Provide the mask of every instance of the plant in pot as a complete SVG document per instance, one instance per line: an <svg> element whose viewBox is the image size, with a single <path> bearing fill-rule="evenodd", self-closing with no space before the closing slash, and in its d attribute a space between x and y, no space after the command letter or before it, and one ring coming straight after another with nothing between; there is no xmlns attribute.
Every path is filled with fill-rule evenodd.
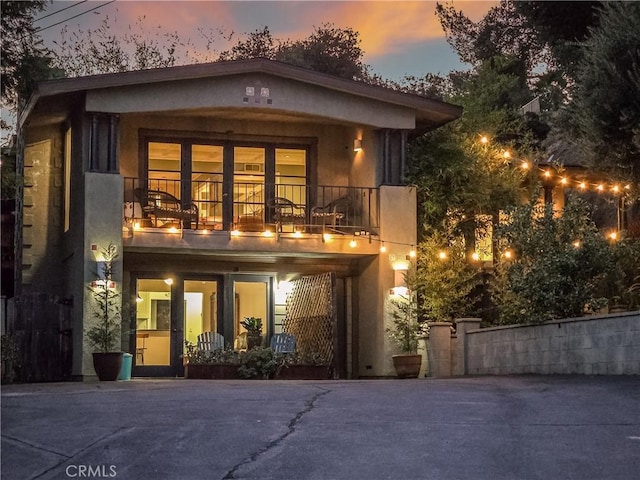
<svg viewBox="0 0 640 480"><path fill-rule="evenodd" d="M117 380L122 365L123 353L117 349L121 331L120 294L116 289L115 284L112 280L113 266L114 262L117 257L116 247L111 242L102 252L104 260L101 266L100 279L92 283L88 288L92 292L94 303L94 324L86 332L87 339L94 349L93 358L93 366L100 381L113 381Z"/></svg>
<svg viewBox="0 0 640 480"><path fill-rule="evenodd" d="M274 352L271 348L258 346L240 353L240 366L238 372L239 378L252 379L268 379L272 377L282 362L283 353Z"/></svg>
<svg viewBox="0 0 640 480"><path fill-rule="evenodd" d="M419 337L426 335L428 331L428 325L417 322L417 304L414 292L410 292L406 295L395 295L390 301L392 309L391 311L392 327L386 329L386 333L402 353L392 356L394 366L396 374L399 378L417 378L422 364L422 355L417 354L418 341Z"/></svg>
<svg viewBox="0 0 640 480"><path fill-rule="evenodd" d="M242 327L247 331L247 349L249 350L256 347L260 347L262 344L262 319L257 317L246 317L241 323Z"/></svg>
<svg viewBox="0 0 640 480"><path fill-rule="evenodd" d="M230 346L223 348L214 349L213 351L207 351L199 350L193 343L185 340L186 351L185 356L186 360L185 371L185 378L194 379L231 379L238 378L238 370L240 366L240 358L238 353L233 350Z"/></svg>
<svg viewBox="0 0 640 480"><path fill-rule="evenodd" d="M307 352L303 353L297 352L283 355L283 360L280 364L276 372L276 378L280 379L299 380L325 380L329 378L330 372L330 363L326 358L326 356L318 352Z"/></svg>

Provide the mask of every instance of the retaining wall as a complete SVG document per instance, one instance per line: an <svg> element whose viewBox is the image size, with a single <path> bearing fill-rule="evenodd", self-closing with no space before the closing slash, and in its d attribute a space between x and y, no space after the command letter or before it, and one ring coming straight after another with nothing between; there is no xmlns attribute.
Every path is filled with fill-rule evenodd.
<svg viewBox="0 0 640 480"><path fill-rule="evenodd" d="M640 312L626 312L622 313L575 318L549 322L542 325L521 325L468 330L468 325L479 326L473 319L459 319L457 335L458 363L450 374L490 374L501 375L530 373L537 374L633 374L640 375Z"/></svg>

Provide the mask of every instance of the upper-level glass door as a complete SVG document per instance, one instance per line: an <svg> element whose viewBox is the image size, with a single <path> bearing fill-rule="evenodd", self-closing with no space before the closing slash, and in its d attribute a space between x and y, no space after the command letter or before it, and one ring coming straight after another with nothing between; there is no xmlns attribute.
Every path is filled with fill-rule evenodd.
<svg viewBox="0 0 640 480"><path fill-rule="evenodd" d="M233 166L234 164L233 211L234 223L246 231L252 230L259 231L263 229L265 214L264 208L265 204L265 148L255 147L234 147Z"/></svg>

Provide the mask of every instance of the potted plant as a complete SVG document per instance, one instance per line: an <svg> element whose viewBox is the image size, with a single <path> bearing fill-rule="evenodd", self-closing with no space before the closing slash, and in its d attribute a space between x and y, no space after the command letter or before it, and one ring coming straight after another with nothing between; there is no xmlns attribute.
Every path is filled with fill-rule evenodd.
<svg viewBox="0 0 640 480"><path fill-rule="evenodd" d="M238 353L234 351L231 347L219 348L212 351L206 351L198 350L194 344L185 340L186 352L186 362L184 373L185 378L194 379L233 379L238 378L238 370L240 366L240 359Z"/></svg>
<svg viewBox="0 0 640 480"><path fill-rule="evenodd" d="M246 317L241 323L242 327L244 327L247 332L247 349L249 350L253 348L258 347L262 345L262 319L257 317Z"/></svg>
<svg viewBox="0 0 640 480"><path fill-rule="evenodd" d="M330 371L330 363L326 360L325 356L317 352L302 353L295 352L290 354L286 354L276 372L276 379L301 380L324 380L329 379Z"/></svg>
<svg viewBox="0 0 640 480"><path fill-rule="evenodd" d="M422 364L422 355L417 354L418 339L428 333L428 325L417 322L417 305L415 293L411 292L406 295L397 295L390 300L392 307L392 327L385 329L389 337L403 353L392 356L394 366L396 374L399 378L417 378Z"/></svg>
<svg viewBox="0 0 640 480"><path fill-rule="evenodd" d="M258 346L240 353L240 366L238 372L239 378L252 379L268 379L272 377L283 360L283 354L275 352L270 348Z"/></svg>
<svg viewBox="0 0 640 480"><path fill-rule="evenodd" d="M110 243L102 252L104 259L101 266L100 279L92 283L89 287L94 299L94 312L95 324L86 331L87 340L96 350L93 354L93 366L100 381L116 381L122 366L123 353L117 349L121 326L120 305L120 295L115 288L115 284L112 280L113 264L117 256L115 244Z"/></svg>

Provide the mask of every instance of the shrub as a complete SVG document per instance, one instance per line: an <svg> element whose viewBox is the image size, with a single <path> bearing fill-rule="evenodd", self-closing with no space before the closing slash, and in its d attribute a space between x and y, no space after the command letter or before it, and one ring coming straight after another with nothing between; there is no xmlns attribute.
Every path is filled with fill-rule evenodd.
<svg viewBox="0 0 640 480"><path fill-rule="evenodd" d="M587 203L575 197L570 197L562 213L558 215L550 204L543 205L532 203L512 209L510 223L500 226L497 230L500 246L513 252L509 260L503 254L496 266L493 297L499 309L499 322L504 324L519 323L539 323L553 319L581 316L585 310L595 309L602 304L602 299L598 298L596 287L613 267L611 249L590 218L590 212Z"/></svg>

